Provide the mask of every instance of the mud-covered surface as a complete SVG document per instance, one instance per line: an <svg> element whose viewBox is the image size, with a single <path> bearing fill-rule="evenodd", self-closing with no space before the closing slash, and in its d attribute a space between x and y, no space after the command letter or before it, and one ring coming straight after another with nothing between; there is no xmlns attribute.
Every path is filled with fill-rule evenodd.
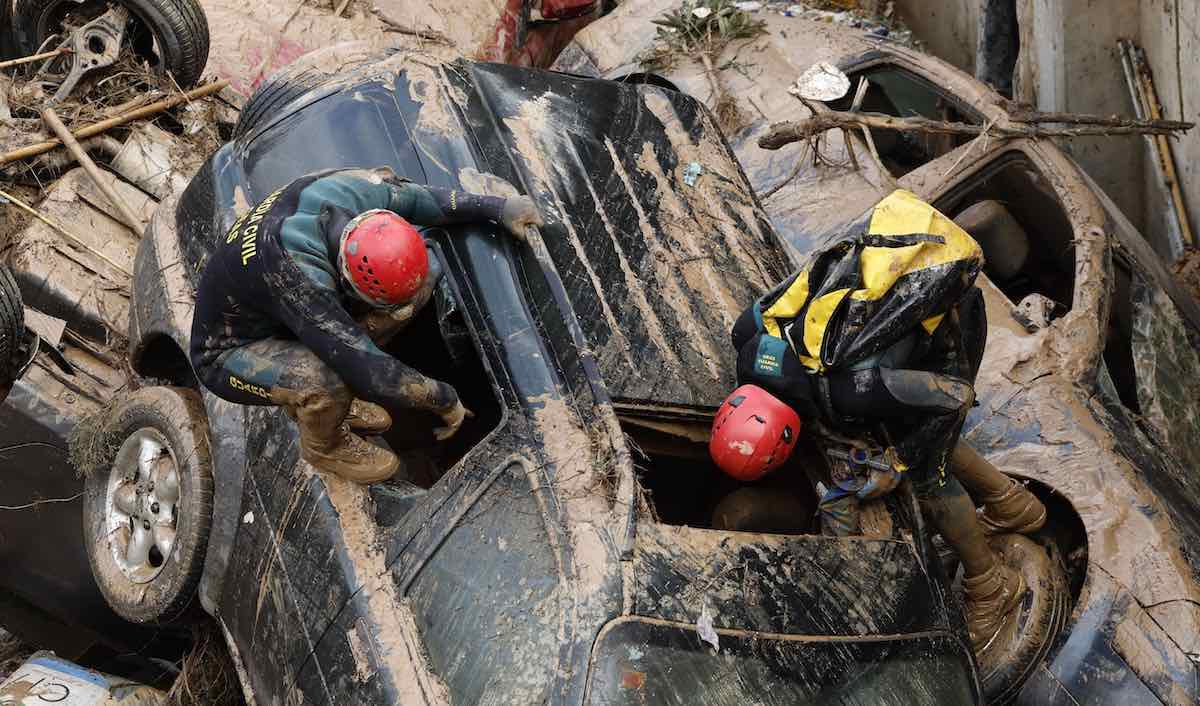
<svg viewBox="0 0 1200 706"><path fill-rule="evenodd" d="M649 524L639 529L635 559L636 592L634 610L640 616L694 624L703 605L712 613L714 627L811 636L904 634L944 628L947 608L930 588L925 571L910 542L902 540L874 540L746 534Z"/></svg>
<svg viewBox="0 0 1200 706"><path fill-rule="evenodd" d="M247 97L270 75L314 50L348 42L363 43L375 51L393 48L417 49L446 58L477 55L491 40L504 6L499 0L471 0L454 4L453 13L445 3L428 0L400 2L396 0L373 0L351 2L343 16L334 16L330 3L312 3L301 0L271 0L249 3L226 0L202 0L201 4L213 29L207 73L232 80L235 91ZM396 26L412 31L430 31L445 37L446 41L423 38L410 33L390 31ZM331 74L336 71L341 60L330 56L327 60Z"/></svg>
<svg viewBox="0 0 1200 706"><path fill-rule="evenodd" d="M1192 333L1169 298L1162 290L1139 281L1132 292L1134 317L1133 323L1132 350L1137 377L1137 398L1142 414L1186 469L1200 468L1200 411L1195 407L1200 395L1200 357L1197 353L1196 344L1200 337Z"/></svg>
<svg viewBox="0 0 1200 706"><path fill-rule="evenodd" d="M512 71L479 67L474 79L487 89L484 98L503 126L501 135L521 175L521 187L537 197L547 222L541 233L611 394L616 400L715 407L720 391L733 385L732 364L724 356L726 333L745 305L783 274L781 252L763 213L708 113L687 97L652 87L619 87L556 77L522 76Z"/></svg>

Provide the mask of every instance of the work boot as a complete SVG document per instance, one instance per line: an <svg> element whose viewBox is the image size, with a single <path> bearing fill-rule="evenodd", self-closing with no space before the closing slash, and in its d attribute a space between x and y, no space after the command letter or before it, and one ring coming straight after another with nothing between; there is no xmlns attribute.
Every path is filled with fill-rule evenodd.
<svg viewBox="0 0 1200 706"><path fill-rule="evenodd" d="M1021 575L997 561L990 569L976 576L964 576L962 584L964 591L964 616L972 646L977 656L985 650L1000 631L1014 616L1027 587Z"/></svg>
<svg viewBox="0 0 1200 706"><path fill-rule="evenodd" d="M1026 589L1020 575L1000 562L998 555L991 546L975 511L974 505L958 483L942 494L921 498L922 511L958 555L964 569L964 611L969 634L977 656L1008 623L1016 620L1018 607Z"/></svg>
<svg viewBox="0 0 1200 706"><path fill-rule="evenodd" d="M953 451L951 462L954 474L984 508L979 518L985 532L990 535L1009 533L1031 534L1041 529L1045 522L1047 514L1044 504L1021 484L1005 475L968 445L960 441Z"/></svg>
<svg viewBox="0 0 1200 706"><path fill-rule="evenodd" d="M352 402L346 421L352 431L357 431L369 434L380 434L387 431L392 425L391 415L381 406L371 402L356 398Z"/></svg>
<svg viewBox="0 0 1200 706"><path fill-rule="evenodd" d="M356 483L366 484L387 480L399 470L400 461L391 451L371 444L351 432L347 418L351 408L350 396L323 390L294 391L276 388L271 396L298 424L300 435L301 457L318 470L333 474Z"/></svg>

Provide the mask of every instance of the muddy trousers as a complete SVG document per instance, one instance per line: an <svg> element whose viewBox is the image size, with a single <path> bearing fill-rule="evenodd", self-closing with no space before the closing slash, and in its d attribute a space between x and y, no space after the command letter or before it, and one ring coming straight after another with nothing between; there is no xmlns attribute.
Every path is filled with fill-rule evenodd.
<svg viewBox="0 0 1200 706"><path fill-rule="evenodd" d="M366 442L350 431L350 426L367 431L382 431L390 425L390 418L382 408L357 400L335 371L299 341L268 337L222 353L213 363L196 370L203 384L219 397L240 404L281 406L299 426L302 457L317 468L360 483L375 482L393 476L399 469L399 460L391 452Z"/></svg>

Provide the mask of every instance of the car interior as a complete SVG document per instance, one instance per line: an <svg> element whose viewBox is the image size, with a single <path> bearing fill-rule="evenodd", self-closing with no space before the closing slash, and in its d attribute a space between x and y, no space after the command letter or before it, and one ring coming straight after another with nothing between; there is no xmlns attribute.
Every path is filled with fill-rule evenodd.
<svg viewBox="0 0 1200 706"><path fill-rule="evenodd" d="M934 120L978 124L982 122L977 114L914 74L890 65L880 65L847 74L852 88L846 96L828 104L832 109L840 111L850 110L859 81L864 78L870 81L860 111L878 113L898 117L923 117ZM871 136L883 164L893 176L900 177L930 161L947 153L973 138L967 135L917 133L883 129L871 129Z"/></svg>
<svg viewBox="0 0 1200 706"><path fill-rule="evenodd" d="M384 349L399 360L428 376L448 383L456 389L463 403L475 416L465 421L460 431L447 442L437 442L431 431L442 422L436 415L416 411L403 418L393 411L393 427L382 436L403 461L402 479L421 488L428 488L499 425L502 413L492 380L481 358L454 291L444 278L430 304L422 309L402 335L397 337ZM422 345L411 345L414 340L422 341Z"/></svg>

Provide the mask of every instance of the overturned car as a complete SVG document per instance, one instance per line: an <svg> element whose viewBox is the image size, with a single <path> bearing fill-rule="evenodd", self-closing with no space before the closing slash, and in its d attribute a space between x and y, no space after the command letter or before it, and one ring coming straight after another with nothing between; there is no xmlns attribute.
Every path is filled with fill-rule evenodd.
<svg viewBox="0 0 1200 706"><path fill-rule="evenodd" d="M810 511L767 518L753 505L728 519L742 489L708 463L702 438L709 414L733 382L732 362L722 353L728 328L745 303L787 272L786 254L709 112L681 92L484 64L431 62L418 55L398 54L333 75L302 67L264 87L245 108L233 140L214 155L183 193L162 203L136 253L128 334L131 364L143 385L115 403L100 432L100 462L87 470L84 529L92 574L113 610L135 623L168 624L191 618L201 606L220 623L251 703L670 703L979 701L976 671L949 583L911 496L902 493L881 504L869 535L839 539L818 536ZM477 415L449 444L436 444L412 425L383 437L418 472L365 488L318 474L299 459L295 425L275 408L247 408L223 402L199 388L185 357L196 277L215 241L253 204L296 176L326 167L385 166L416 181L476 191L524 191L536 199L548 222L530 248L513 243L484 225L427 230L448 276L414 332L437 347L395 346L391 352L425 373L452 383ZM775 478L779 493L812 504L812 486L802 473ZM703 160L703 176L686 177L689 164Z"/></svg>
<svg viewBox="0 0 1200 706"><path fill-rule="evenodd" d="M1016 698L1019 703L1178 703L1198 699L1196 684L1198 568L1194 551L1199 497L1194 477L1200 440L1195 411L1200 307L1166 270L1154 250L1167 253L1166 244L1149 244L1086 174L1050 140L997 140L871 130L871 145L859 130L768 151L758 145L775 123L809 117L815 109L849 110L861 80L867 80L861 110L983 125L1017 120L1014 107L994 91L940 60L883 38L824 23L760 12L764 34L731 44L711 60L718 69L711 78L700 61L684 57L660 75L647 76L643 62L656 37L648 22L676 4L662 0L632 0L580 33L553 68L617 80L654 81L716 102L716 85L748 107L729 134L730 144L797 264L844 232L866 208L897 187L911 190L967 229L982 245L988 263L980 280L989 313L988 345L976 387L979 405L968 418L963 438L1003 470L1026 481L1051 509L1042 542L1065 562L1074 612ZM846 97L804 106L785 90L818 61L831 63L851 79ZM980 674L987 692L997 675Z"/></svg>

